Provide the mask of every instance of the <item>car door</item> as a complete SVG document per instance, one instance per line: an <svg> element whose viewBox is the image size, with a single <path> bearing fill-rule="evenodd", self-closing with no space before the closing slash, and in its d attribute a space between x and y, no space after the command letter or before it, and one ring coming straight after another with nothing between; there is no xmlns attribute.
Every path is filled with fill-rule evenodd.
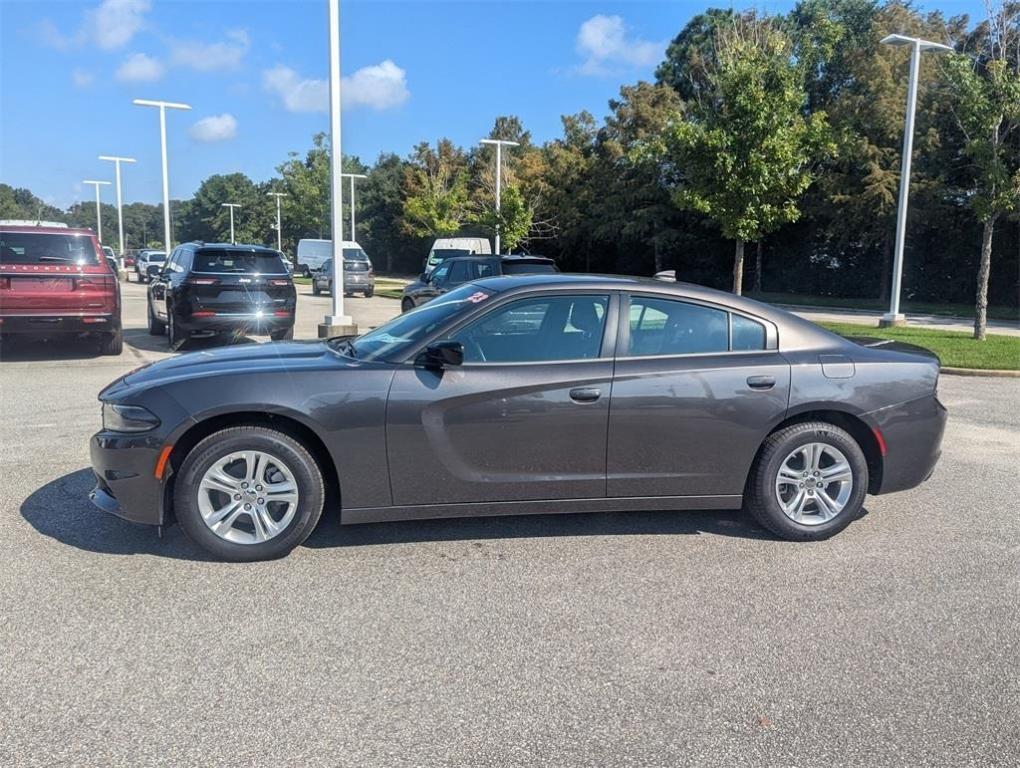
<svg viewBox="0 0 1020 768"><path fill-rule="evenodd" d="M616 326L610 316L610 294L560 294L510 299L445 336L464 345L464 364L437 371L407 364L396 372L390 391L387 412L387 444L394 505L603 497L605 493L605 449L613 366L611 351Z"/></svg>
<svg viewBox="0 0 1020 768"><path fill-rule="evenodd" d="M790 366L778 351L776 328L766 321L712 305L663 296L635 294L625 298L627 308L621 315L608 435L607 488L611 497L741 495L749 467L765 435L787 412L790 390Z"/></svg>

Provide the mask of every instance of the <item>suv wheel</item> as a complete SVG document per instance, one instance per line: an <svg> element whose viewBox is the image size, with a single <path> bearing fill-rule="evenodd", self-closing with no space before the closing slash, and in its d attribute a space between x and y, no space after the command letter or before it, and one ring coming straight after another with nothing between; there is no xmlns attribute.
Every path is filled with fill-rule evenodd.
<svg viewBox="0 0 1020 768"><path fill-rule="evenodd" d="M825 422L806 422L782 429L767 438L751 471L745 492L745 508L762 525L776 535L789 540L821 540L838 533L860 515L868 487L868 467L863 451L854 438L841 428Z"/></svg>
<svg viewBox="0 0 1020 768"><path fill-rule="evenodd" d="M148 307L148 331L150 335L162 335L166 333L166 323L157 318L150 303Z"/></svg>
<svg viewBox="0 0 1020 768"><path fill-rule="evenodd" d="M173 310L168 308L167 334L169 346L172 351L178 351L183 345L185 339L177 328Z"/></svg>
<svg viewBox="0 0 1020 768"><path fill-rule="evenodd" d="M174 494L177 519L187 536L204 549L221 559L235 561L256 561L282 557L304 541L316 526L322 512L324 493L322 474L315 460L301 443L283 432L259 426L243 426L224 429L207 437L196 445L187 456L176 478Z"/></svg>
<svg viewBox="0 0 1020 768"><path fill-rule="evenodd" d="M413 309L415 305L410 298L404 298L401 304L401 308L402 312L407 312Z"/></svg>
<svg viewBox="0 0 1020 768"><path fill-rule="evenodd" d="M123 350L123 333L121 329L116 331L102 334L100 341L100 353L104 355L117 356L121 354Z"/></svg>
<svg viewBox="0 0 1020 768"><path fill-rule="evenodd" d="M314 277L312 280L312 291L313 295L317 296L321 295L321 290L318 284L318 282Z"/></svg>

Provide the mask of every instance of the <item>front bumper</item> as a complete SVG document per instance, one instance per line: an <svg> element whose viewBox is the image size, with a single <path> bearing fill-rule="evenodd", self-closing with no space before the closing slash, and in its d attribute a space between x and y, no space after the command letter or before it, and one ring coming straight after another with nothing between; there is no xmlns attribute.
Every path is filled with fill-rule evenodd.
<svg viewBox="0 0 1020 768"><path fill-rule="evenodd" d="M0 315L0 334L36 334L40 335L55 334L72 334L114 332L120 329L121 325L119 314L87 314L61 315Z"/></svg>
<svg viewBox="0 0 1020 768"><path fill-rule="evenodd" d="M163 444L160 438L99 432L92 437L90 443L90 457L97 484L89 496L95 505L104 511L135 523L162 525L168 508L166 481L155 477L155 469Z"/></svg>
<svg viewBox="0 0 1020 768"><path fill-rule="evenodd" d="M886 445L879 494L905 490L918 486L931 476L941 455L942 439L947 419L947 411L934 394L871 413L869 417L881 433Z"/></svg>

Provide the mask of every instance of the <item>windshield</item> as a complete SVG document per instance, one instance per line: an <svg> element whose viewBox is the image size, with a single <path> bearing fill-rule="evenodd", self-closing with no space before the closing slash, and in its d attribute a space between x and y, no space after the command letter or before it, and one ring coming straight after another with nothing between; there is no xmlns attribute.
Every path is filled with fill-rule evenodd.
<svg viewBox="0 0 1020 768"><path fill-rule="evenodd" d="M264 251L246 251L227 249L205 249L195 252L193 272L213 273L287 274L281 257L279 253Z"/></svg>
<svg viewBox="0 0 1020 768"><path fill-rule="evenodd" d="M0 232L0 264L47 264L94 265L98 263L97 256L90 236L85 235L26 232Z"/></svg>
<svg viewBox="0 0 1020 768"><path fill-rule="evenodd" d="M467 307L483 302L492 296L493 292L470 283L460 286L416 309L401 315L370 332L354 340L351 344L351 354L359 360L374 360L392 358L419 342Z"/></svg>

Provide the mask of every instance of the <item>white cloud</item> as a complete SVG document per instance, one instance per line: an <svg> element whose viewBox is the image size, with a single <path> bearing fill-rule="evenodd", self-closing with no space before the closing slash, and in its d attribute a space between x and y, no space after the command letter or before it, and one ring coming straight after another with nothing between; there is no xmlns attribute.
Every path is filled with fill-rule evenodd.
<svg viewBox="0 0 1020 768"><path fill-rule="evenodd" d="M231 114L225 113L220 115L209 116L199 120L190 127L189 134L194 140L202 142L216 142L228 140L235 138L237 133L237 121Z"/></svg>
<svg viewBox="0 0 1020 768"><path fill-rule="evenodd" d="M393 108L404 103L410 96L406 82L406 72L392 61L387 59L379 64L365 67L342 79L341 94L345 108L367 107L378 111ZM266 90L278 96L287 110L293 112L324 112L328 110L329 90L328 80L301 78L296 71L283 65L279 65L263 72L263 85Z"/></svg>
<svg viewBox="0 0 1020 768"><path fill-rule="evenodd" d="M226 35L226 40L210 43L191 40L174 40L170 42L171 63L177 66L187 67L202 72L232 70L237 68L250 48L250 40L247 32L241 29L228 31Z"/></svg>
<svg viewBox="0 0 1020 768"><path fill-rule="evenodd" d="M94 73L77 68L73 70L71 75L72 81L76 88L83 89L90 87L93 83L95 78Z"/></svg>
<svg viewBox="0 0 1020 768"><path fill-rule="evenodd" d="M114 50L126 46L145 25L145 14L151 10L151 0L104 0L98 6L85 12L83 23L74 33L64 34L50 20L44 20L40 25L40 31L43 41L50 46L60 49L78 47L91 43L104 50Z"/></svg>
<svg viewBox="0 0 1020 768"><path fill-rule="evenodd" d="M148 82L160 79L164 72L164 67L158 60L143 53L136 53L128 56L116 71L115 75L118 80L129 82Z"/></svg>
<svg viewBox="0 0 1020 768"><path fill-rule="evenodd" d="M577 69L583 74L603 74L615 67L645 67L658 63L664 55L665 43L648 41L629 36L625 23L619 15L609 16L599 14L585 21L579 29L576 41L576 51L586 59Z"/></svg>

